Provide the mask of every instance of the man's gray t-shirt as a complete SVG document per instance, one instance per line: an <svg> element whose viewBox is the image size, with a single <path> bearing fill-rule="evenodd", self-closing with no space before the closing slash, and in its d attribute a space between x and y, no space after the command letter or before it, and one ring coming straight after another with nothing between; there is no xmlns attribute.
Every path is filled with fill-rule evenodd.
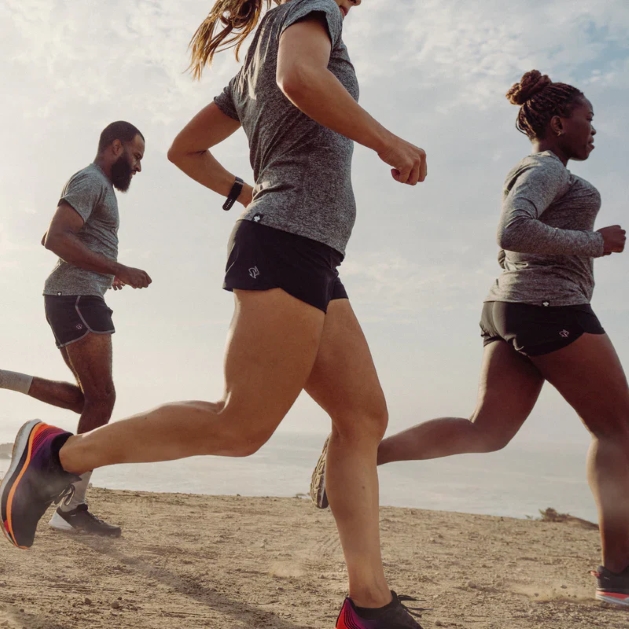
<svg viewBox="0 0 629 629"><path fill-rule="evenodd" d="M312 15L324 17L332 47L328 68L357 101L359 94L357 78L342 37L343 15L334 0L292 0L269 11L261 21L242 68L215 101L221 112L241 122L250 144L250 159L255 178L253 201L241 217L327 244L343 254L355 221L356 209L351 180L352 141L312 120L290 102L276 84L279 38L288 27Z"/></svg>
<svg viewBox="0 0 629 629"><path fill-rule="evenodd" d="M504 271L496 281L485 301L496 301L522 303L545 306L589 305L594 290L593 258L603 256L603 236L593 231L595 220L601 206L601 195L589 182L571 173L554 153L546 151L525 157L508 175L505 183L502 214L498 231L498 240L502 247L499 259Z"/></svg>
<svg viewBox="0 0 629 629"><path fill-rule="evenodd" d="M118 205L113 186L100 168L95 163L90 165L72 176L64 187L60 200L69 204L86 221L76 236L91 251L102 254L109 259L117 260L119 219ZM103 296L112 284L113 276L101 274L79 268L59 258L57 264L45 283L44 295L88 295Z"/></svg>

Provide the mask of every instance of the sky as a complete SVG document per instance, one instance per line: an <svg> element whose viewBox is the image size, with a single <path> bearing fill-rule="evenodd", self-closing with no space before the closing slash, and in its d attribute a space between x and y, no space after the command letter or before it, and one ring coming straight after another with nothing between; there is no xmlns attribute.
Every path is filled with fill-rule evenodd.
<svg viewBox="0 0 629 629"><path fill-rule="evenodd" d="M359 216L340 273L370 344L389 405L391 432L437 416L470 416L474 407L482 348L478 326L482 301L499 271L495 238L502 183L507 172L531 150L527 139L515 130L516 109L503 96L522 73L534 68L582 89L594 104L598 146L588 162L571 164L570 169L598 186L604 202L596 227L627 222L629 135L626 118L629 95L629 2L622 0L365 0L346 18L343 35L361 82L361 104L390 130L428 151L429 178L416 188L397 184L375 154L357 145L353 173ZM0 3L2 78L0 141L4 149L0 179L0 367L63 381L70 378L44 317L42 287L56 259L39 244L66 180L93 160L100 131L113 120L126 119L141 129L148 143L142 170L126 195L118 194L121 216L119 261L147 270L154 280L149 290L112 292L106 299L115 312L114 373L118 396L115 420L171 400L220 398L223 351L233 305L232 296L221 289L227 240L238 213L221 211L222 199L188 179L166 160L166 150L181 127L219 92L239 67L231 52L224 52L199 83L186 73L188 41L211 7L210 0L4 0ZM594 307L622 357L629 364L627 253L597 261ZM572 411L549 386L518 438L524 442L587 444L588 436ZM7 440L23 421L36 417L74 429L77 417L13 392L0 391L0 440ZM326 435L330 420L303 395L280 430ZM240 131L214 152L227 168L251 182L246 138Z"/></svg>

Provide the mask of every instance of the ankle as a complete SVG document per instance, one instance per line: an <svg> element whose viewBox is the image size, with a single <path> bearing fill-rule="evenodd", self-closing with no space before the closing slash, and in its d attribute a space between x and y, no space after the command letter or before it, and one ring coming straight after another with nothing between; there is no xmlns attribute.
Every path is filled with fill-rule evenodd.
<svg viewBox="0 0 629 629"><path fill-rule="evenodd" d="M392 600L392 595L390 590L388 588L384 589L372 590L350 590L350 598L357 608L370 609L374 610L382 608L390 604Z"/></svg>
<svg viewBox="0 0 629 629"><path fill-rule="evenodd" d="M74 448L73 447L80 438L76 435L71 435L60 449L58 455L61 466L64 471L73 474L80 475L89 470L80 469L75 465L73 453Z"/></svg>

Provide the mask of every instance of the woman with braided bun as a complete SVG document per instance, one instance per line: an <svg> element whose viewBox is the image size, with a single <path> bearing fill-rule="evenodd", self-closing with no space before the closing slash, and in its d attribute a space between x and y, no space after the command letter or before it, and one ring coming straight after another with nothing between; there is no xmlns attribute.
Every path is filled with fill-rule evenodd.
<svg viewBox="0 0 629 629"><path fill-rule="evenodd" d="M375 457L387 423L386 405L369 350L338 273L356 216L351 181L351 161L354 141L371 149L390 167L396 182L413 185L426 178L425 152L388 131L358 105L358 82L342 37L343 21L362 0L275 0L273 8L270 0L218 0L191 42L193 74L198 78L217 52L235 45L237 53L247 36L256 31L240 71L222 92L179 133L169 152L169 159L191 178L226 198L224 210L239 201L245 208L231 236L224 288L234 293L235 307L225 358L225 394L217 403L193 401L169 404L84 435L74 436L40 422L28 422L18 434L11 468L0 489L3 529L8 539L19 548L32 545L37 521L51 501L63 494L76 475L109 464L173 460L198 455L247 456L257 451L272 435L303 389L331 416L333 431L330 443L328 490L348 569L349 591L336 625L340 629L421 629L386 582L380 553L378 483ZM255 180L253 187L234 176L217 161L210 150L242 127L247 137Z"/></svg>
<svg viewBox="0 0 629 629"><path fill-rule="evenodd" d="M599 511L603 564L596 573L598 580L597 599L629 607L629 390L623 369L611 343L590 305L594 286L593 259L624 251L625 231L616 225L594 231L594 223L602 201L593 185L567 170L569 160L586 161L594 147L593 107L580 90L532 70L508 91L508 101L520 107L516 127L530 138L534 150L508 173L503 191L503 204L498 233L502 271L485 300L480 325L485 348L477 404L471 418L442 418L423 423L383 440L379 447L378 463L438 458L463 453L483 453L503 449L516 434L533 409L545 381L551 382L577 413L592 435L587 474ZM326 506L325 463L322 458L313 475L311 496L320 508Z"/></svg>

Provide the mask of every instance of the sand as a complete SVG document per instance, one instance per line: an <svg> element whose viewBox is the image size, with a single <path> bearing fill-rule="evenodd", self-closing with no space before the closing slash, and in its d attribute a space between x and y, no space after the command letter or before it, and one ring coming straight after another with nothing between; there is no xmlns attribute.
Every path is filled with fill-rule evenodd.
<svg viewBox="0 0 629 629"><path fill-rule="evenodd" d="M97 514L124 527L122 539L110 540L54 532L43 519L34 547L28 551L18 551L3 540L0 549L0 628L55 629L148 629L199 628L332 629L346 590L346 572L330 511L319 511L303 498L243 498L114 491L91 489L91 505ZM594 581L588 571L598 565L599 533L578 522L552 523L410 509L382 508L383 556L391 586L400 593L417 596L417 605L426 609L420 622L427 628L511 629L549 627L553 629L629 628L629 613L594 601Z"/></svg>

